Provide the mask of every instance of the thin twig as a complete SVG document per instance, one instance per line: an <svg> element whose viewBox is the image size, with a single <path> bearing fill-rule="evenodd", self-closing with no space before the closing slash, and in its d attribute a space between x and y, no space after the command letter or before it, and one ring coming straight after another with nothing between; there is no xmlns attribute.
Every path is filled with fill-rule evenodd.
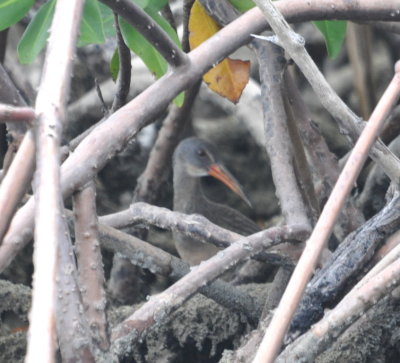
<svg viewBox="0 0 400 363"><path fill-rule="evenodd" d="M0 122L24 122L31 123L34 119L35 117L35 113L33 109L28 107L15 107L3 104L0 104Z"/></svg>
<svg viewBox="0 0 400 363"><path fill-rule="evenodd" d="M0 225L0 241L3 239L9 227L11 221L20 201L28 188L34 171L35 149L34 133L33 130L29 130L26 134L7 172L3 177L0 187L0 208L1 212Z"/></svg>
<svg viewBox="0 0 400 363"><path fill-rule="evenodd" d="M176 45L168 35L148 14L132 1L128 0L101 0L101 2L108 6L116 13L123 18L140 32L159 52L172 67L176 68L184 65L188 63L187 55Z"/></svg>
<svg viewBox="0 0 400 363"><path fill-rule="evenodd" d="M116 31L117 39L118 50L119 60L119 69L117 83L117 89L111 108L110 112L113 113L114 112L125 104L128 96L130 87L131 79L131 53L125 42L121 33L118 16L114 12L114 22Z"/></svg>
<svg viewBox="0 0 400 363"><path fill-rule="evenodd" d="M177 29L176 22L170 6L168 2L167 2L163 8L161 10L161 14L176 31Z"/></svg>
<svg viewBox="0 0 400 363"><path fill-rule="evenodd" d="M17 207L29 185L33 175L35 154L34 133L30 128L26 133L27 124L23 123L7 123L7 132L11 135L12 141L8 148L3 165L3 176L1 180L0 191L0 209L1 213L0 224L0 241L2 241ZM1 102L22 107L27 107L26 103L18 91L1 64L0 65L0 98ZM18 151L15 156L13 162L11 162L13 153L18 149Z"/></svg>
<svg viewBox="0 0 400 363"><path fill-rule="evenodd" d="M28 107L25 101L4 68L2 64L0 64L0 103L21 107ZM7 126L8 133L11 134L12 139L12 143L14 143L18 146L23 138L25 133L27 129L27 125L23 123L8 123Z"/></svg>
<svg viewBox="0 0 400 363"><path fill-rule="evenodd" d="M34 286L30 319L29 335L26 362L53 362L56 345L55 326L57 259L58 243L61 237L62 229L60 219L62 205L59 166L59 142L61 130L61 126L64 116L70 81L71 68L75 43L77 38L80 19L83 4L83 0L63 0L57 2L41 83L36 101L35 112L38 116L37 135L37 186L35 192L36 199L34 265L35 271L33 285Z"/></svg>
<svg viewBox="0 0 400 363"><path fill-rule="evenodd" d="M295 169L296 158L294 154L293 141L288 123L290 117L286 113L284 96L282 92L284 88L284 75L287 64L283 53L283 49L271 43L254 40L251 44L255 51L259 65L264 124L266 143L266 149L270 160L272 176L281 208L286 224L304 224L310 231L312 227L300 188ZM292 272L280 267L273 282L272 288L275 294L275 301L269 299L264 306L263 315L266 315L268 310L279 301ZM304 149L300 142L299 148Z"/></svg>

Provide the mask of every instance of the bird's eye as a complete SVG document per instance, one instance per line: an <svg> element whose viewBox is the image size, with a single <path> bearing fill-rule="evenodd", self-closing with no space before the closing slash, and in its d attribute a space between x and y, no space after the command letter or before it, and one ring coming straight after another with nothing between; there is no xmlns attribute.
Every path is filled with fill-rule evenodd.
<svg viewBox="0 0 400 363"><path fill-rule="evenodd" d="M204 149L198 149L197 152L198 156L202 157L206 156L206 153Z"/></svg>

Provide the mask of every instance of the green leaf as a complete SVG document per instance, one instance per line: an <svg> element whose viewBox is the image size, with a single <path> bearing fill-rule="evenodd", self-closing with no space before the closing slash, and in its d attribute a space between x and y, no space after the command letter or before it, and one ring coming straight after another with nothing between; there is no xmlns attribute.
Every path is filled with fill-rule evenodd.
<svg viewBox="0 0 400 363"><path fill-rule="evenodd" d="M104 31L103 26L103 20L100 12L99 5L97 0L85 0L84 8L80 28L80 36L78 42L78 46L82 46L90 44L100 44L104 43L105 39Z"/></svg>
<svg viewBox="0 0 400 363"><path fill-rule="evenodd" d="M184 101L185 94L186 93L182 92L175 97L173 101L177 107L181 107L183 105Z"/></svg>
<svg viewBox="0 0 400 363"><path fill-rule="evenodd" d="M116 32L114 24L114 15L111 9L102 3L98 3L103 23L104 33L106 38L116 37Z"/></svg>
<svg viewBox="0 0 400 363"><path fill-rule="evenodd" d="M347 22L345 21L330 21L324 20L322 21L317 21L313 22L316 27L320 30L324 37L329 57L333 59L337 57L341 50L344 39L345 39Z"/></svg>
<svg viewBox="0 0 400 363"><path fill-rule="evenodd" d="M54 13L56 0L50 0L41 6L31 21L20 39L17 50L19 59L22 64L27 64L31 63L45 46L49 34L49 30Z"/></svg>
<svg viewBox="0 0 400 363"><path fill-rule="evenodd" d="M5 29L16 23L24 17L25 15L34 4L34 0L0 0L0 31Z"/></svg>
<svg viewBox="0 0 400 363"><path fill-rule="evenodd" d="M166 19L161 16L158 12L153 9L149 9L145 11L161 26L161 27L170 37L181 49L181 44L179 38L175 30Z"/></svg>
<svg viewBox="0 0 400 363"><path fill-rule="evenodd" d="M254 2L250 0L229 0L229 1L236 9L242 13L246 12L247 11L255 6Z"/></svg>
<svg viewBox="0 0 400 363"><path fill-rule="evenodd" d="M112 59L111 57L110 67L111 75L114 82L117 80L119 71L119 62L120 62L119 58L119 54L118 49L116 49L113 54Z"/></svg>
<svg viewBox="0 0 400 363"><path fill-rule="evenodd" d="M123 18L119 17L119 21L122 35L126 44L136 55L140 57L148 69L158 78L159 78L165 74L168 68L168 64L158 51L135 29L127 22ZM158 13L158 9L162 8L168 2L165 0L134 0L135 3L141 7L160 25L179 47L182 47L176 32L166 20ZM117 50L113 56L110 65L111 74L114 80L117 78L119 70L119 58ZM174 102L179 106L183 105L184 95L183 93L175 98ZM108 9L101 9L103 18L107 15Z"/></svg>
<svg viewBox="0 0 400 363"><path fill-rule="evenodd" d="M128 23L124 19L120 18L120 24L121 32L127 45L134 53L140 57L151 72L158 78L160 78L166 72L168 67L167 63L164 59L148 41L137 31Z"/></svg>
<svg viewBox="0 0 400 363"><path fill-rule="evenodd" d="M134 0L137 4L147 11L147 10L152 9L158 11L162 9L168 2L168 0Z"/></svg>

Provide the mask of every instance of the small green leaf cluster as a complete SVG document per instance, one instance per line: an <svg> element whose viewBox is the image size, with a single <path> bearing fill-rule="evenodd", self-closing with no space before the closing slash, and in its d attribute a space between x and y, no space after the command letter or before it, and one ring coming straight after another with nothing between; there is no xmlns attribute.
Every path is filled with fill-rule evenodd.
<svg viewBox="0 0 400 363"><path fill-rule="evenodd" d="M45 46L49 35L49 31L55 10L56 0L49 0L39 7L22 36L18 44L18 53L19 61L23 64L27 64L32 63ZM80 29L80 35L78 45L83 46L89 44L99 44L105 41L102 18L100 13L98 0L85 0L84 9ZM21 20L34 5L34 0L0 0L0 31L7 28Z"/></svg>
<svg viewBox="0 0 400 363"><path fill-rule="evenodd" d="M48 0L37 10L18 43L18 53L19 61L23 64L32 63L45 46L48 38L57 0ZM106 6L97 0L85 0L84 8L80 26L78 46L84 46L90 44L103 44L108 37L115 37L114 13ZM141 58L151 72L158 78L165 74L168 68L168 64L160 54L140 33L124 20L120 18L120 26L125 42L132 51ZM6 29L21 20L34 5L34 0L0 0L0 30ZM167 0L132 0L143 9L164 29L174 42L180 46L180 42L176 32L171 26L158 12L167 4ZM116 79L119 71L119 65L118 52L114 53L110 66L113 78ZM182 104L184 96L180 94L177 103Z"/></svg>

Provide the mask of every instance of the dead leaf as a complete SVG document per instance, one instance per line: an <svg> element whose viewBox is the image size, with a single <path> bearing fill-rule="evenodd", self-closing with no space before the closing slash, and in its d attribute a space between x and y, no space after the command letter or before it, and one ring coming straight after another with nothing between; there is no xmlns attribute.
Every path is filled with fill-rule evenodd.
<svg viewBox="0 0 400 363"><path fill-rule="evenodd" d="M250 65L250 61L233 60L229 58L225 58L224 60L215 66L203 76L203 80L207 83L210 89L234 103L237 103L249 79ZM219 25L207 13L201 5L198 0L196 0L192 7L189 20L189 38L190 48L193 49L202 43L220 30Z"/></svg>

